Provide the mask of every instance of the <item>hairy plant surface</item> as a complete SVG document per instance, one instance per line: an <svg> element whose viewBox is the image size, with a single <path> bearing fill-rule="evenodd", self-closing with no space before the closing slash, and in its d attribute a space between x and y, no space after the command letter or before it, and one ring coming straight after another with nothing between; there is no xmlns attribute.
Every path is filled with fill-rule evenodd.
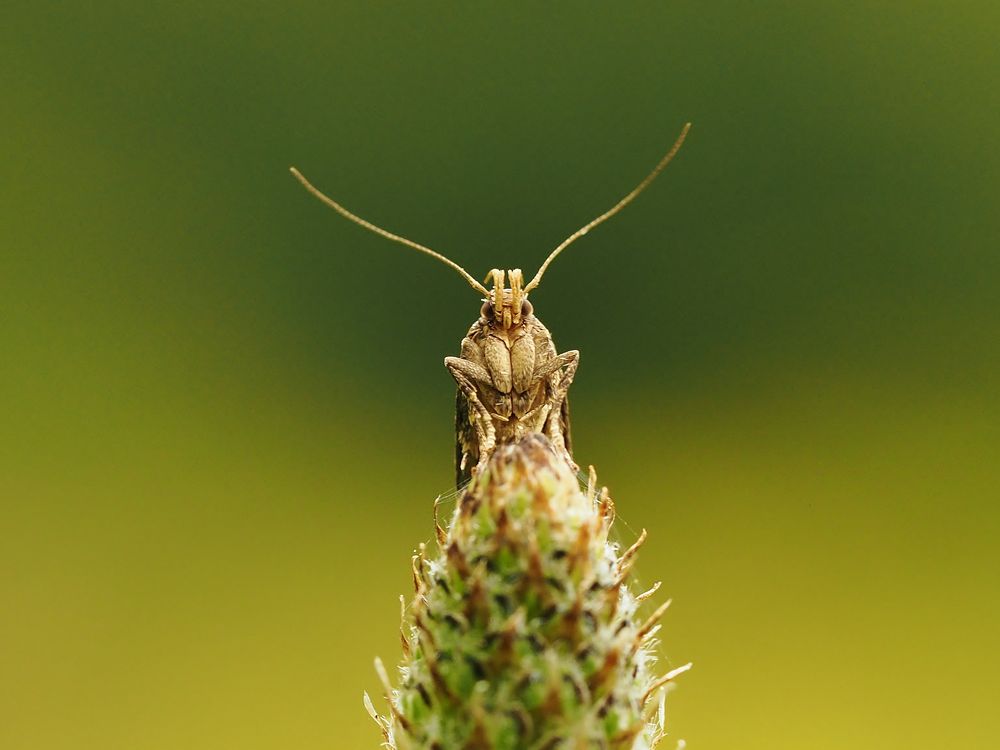
<svg viewBox="0 0 1000 750"><path fill-rule="evenodd" d="M645 535L623 553L607 539L615 508L605 489L597 491L593 471L587 492L581 490L575 474L543 435L534 434L497 449L488 466L462 494L447 530L437 525L438 555L430 558L423 545L413 559L414 598L403 614L400 684L394 689L380 660L375 662L389 702L389 714L379 716L366 693L365 706L382 730L385 746L402 750L545 750L595 748L639 750L653 747L664 735L663 697L665 685L690 664L658 677L654 672L653 648L659 620L669 601L644 618L638 614L639 604L659 587L637 595L629 590L629 574Z"/></svg>

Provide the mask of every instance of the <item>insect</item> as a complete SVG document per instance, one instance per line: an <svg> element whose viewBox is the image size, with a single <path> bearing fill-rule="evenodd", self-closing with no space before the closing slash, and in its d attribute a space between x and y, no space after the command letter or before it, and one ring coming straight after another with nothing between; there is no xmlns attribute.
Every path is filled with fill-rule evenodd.
<svg viewBox="0 0 1000 750"><path fill-rule="evenodd" d="M538 287L551 262L569 245L614 215L638 196L672 160L683 143L691 126L687 123L666 155L651 172L614 206L570 235L549 254L533 278L525 285L521 269L491 269L485 280L493 283L490 290L459 265L438 252L379 227L359 217L317 189L293 166L290 171L308 191L346 218L383 237L429 255L456 270L482 298L479 317L462 340L459 357L447 356L443 362L456 382L456 480L459 488L485 467L495 448L531 433L541 433L548 437L556 451L576 470L571 450L568 392L580 361L577 349L559 353L548 330L535 315L527 296Z"/></svg>

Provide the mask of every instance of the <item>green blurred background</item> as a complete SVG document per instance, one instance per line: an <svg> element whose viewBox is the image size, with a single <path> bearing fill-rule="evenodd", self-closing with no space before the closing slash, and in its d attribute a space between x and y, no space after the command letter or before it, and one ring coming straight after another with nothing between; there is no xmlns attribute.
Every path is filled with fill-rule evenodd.
<svg viewBox="0 0 1000 750"><path fill-rule="evenodd" d="M622 540L651 531L639 573L674 597L663 648L666 664L696 663L668 704L672 733L700 749L996 747L1000 570L998 555L1000 138L1000 11L990 2L831 2L482 5L187 2L7 3L0 38L2 168L0 518L0 747L10 750L61 748L377 748L379 735L362 710L361 689L377 692L371 657L398 658L396 595L409 589L408 554L431 535L431 501L451 483L453 384L443 367L480 305L454 272L348 224L307 195L286 172L292 163L359 214L449 254L479 276L495 265L533 270L556 243L634 186L690 119L696 125L680 157L636 204L560 258L532 300L561 348L583 351L573 399L576 458L596 465L620 506Z"/></svg>

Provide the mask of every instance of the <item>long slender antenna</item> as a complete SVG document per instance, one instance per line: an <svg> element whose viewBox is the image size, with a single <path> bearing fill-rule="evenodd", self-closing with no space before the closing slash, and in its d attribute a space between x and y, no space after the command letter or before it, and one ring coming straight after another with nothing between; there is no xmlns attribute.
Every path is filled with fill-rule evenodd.
<svg viewBox="0 0 1000 750"><path fill-rule="evenodd" d="M629 193L610 209L594 219L572 234L553 250L543 263L534 277L522 291L526 294L537 287L549 265L565 248L595 227L615 215L639 195L658 175L671 161L682 145L692 124L688 122L669 151L646 177Z"/></svg>
<svg viewBox="0 0 1000 750"><path fill-rule="evenodd" d="M436 251L383 229L354 214L321 192L306 179L294 166L290 168L292 174L311 194L349 220L385 238L407 246L429 255L458 271L475 290L488 297L490 292L459 265Z"/></svg>

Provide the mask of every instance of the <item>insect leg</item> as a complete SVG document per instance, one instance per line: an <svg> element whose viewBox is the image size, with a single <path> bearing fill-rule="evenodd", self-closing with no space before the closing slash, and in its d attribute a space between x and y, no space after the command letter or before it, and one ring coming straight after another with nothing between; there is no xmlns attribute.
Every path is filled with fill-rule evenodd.
<svg viewBox="0 0 1000 750"><path fill-rule="evenodd" d="M449 356L445 358L444 363L446 367L452 375L458 381L459 373L470 381L487 385L493 388L493 382L489 371L481 365L466 358Z"/></svg>
<svg viewBox="0 0 1000 750"><path fill-rule="evenodd" d="M549 389L547 403L550 407L546 421L545 432L557 450L574 470L578 470L578 466L574 461L567 446L566 433L569 425L563 423L563 405L566 399L568 390L572 382L579 363L579 351L572 350L557 356L545 363L536 376L547 376Z"/></svg>
<svg viewBox="0 0 1000 750"><path fill-rule="evenodd" d="M575 472L579 470L578 466L575 462L567 447L562 423L560 410L556 409L550 412L547 419L545 433L558 453L565 459Z"/></svg>
<svg viewBox="0 0 1000 750"><path fill-rule="evenodd" d="M550 359L539 368L534 375L533 381L537 382L544 379L548 380L550 385L550 399L558 404L565 398L568 389L572 382L579 363L579 350L571 350ZM558 378L550 377L557 372L560 374Z"/></svg>
<svg viewBox="0 0 1000 750"><path fill-rule="evenodd" d="M479 398L477 390L472 381L473 378L479 379L479 372L486 377L485 383L490 384L489 375L485 369L467 360L448 356L445 360L445 365L466 398L470 408L469 416L476 434L476 439L478 446L479 461L473 472L475 473L484 468L496 445L496 431L490 414Z"/></svg>

